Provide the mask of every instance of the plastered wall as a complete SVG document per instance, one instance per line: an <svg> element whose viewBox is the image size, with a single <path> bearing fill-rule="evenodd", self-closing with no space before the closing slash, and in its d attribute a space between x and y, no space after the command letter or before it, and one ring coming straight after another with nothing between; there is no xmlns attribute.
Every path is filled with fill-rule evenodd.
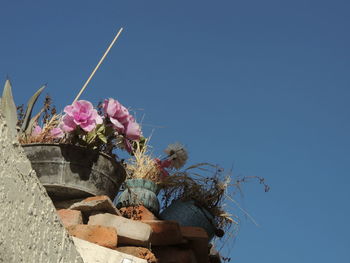
<svg viewBox="0 0 350 263"><path fill-rule="evenodd" d="M32 169L29 161L25 156L20 145L14 137L8 130L3 118L0 114L0 262L9 263L17 263L21 262L30 263L53 263L60 262L64 263L77 262L83 262L72 241L61 224L58 218L54 207L45 190L36 177L35 173Z"/></svg>

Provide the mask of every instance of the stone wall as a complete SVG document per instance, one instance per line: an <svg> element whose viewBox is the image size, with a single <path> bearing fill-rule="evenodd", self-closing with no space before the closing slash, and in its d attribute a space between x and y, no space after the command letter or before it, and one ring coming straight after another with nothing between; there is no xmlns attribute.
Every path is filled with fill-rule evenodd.
<svg viewBox="0 0 350 263"><path fill-rule="evenodd" d="M53 263L60 262L64 263L77 262L83 262L73 243L61 223L51 200L42 186L18 142L10 132L4 121L3 117L0 116L0 205L1 209L0 214L0 262L9 263L17 263L21 262L30 263Z"/></svg>

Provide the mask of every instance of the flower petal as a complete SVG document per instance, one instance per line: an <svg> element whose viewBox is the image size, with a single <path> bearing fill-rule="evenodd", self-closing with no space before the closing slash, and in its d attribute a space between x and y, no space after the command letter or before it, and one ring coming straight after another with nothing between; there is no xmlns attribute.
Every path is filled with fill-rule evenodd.
<svg viewBox="0 0 350 263"><path fill-rule="evenodd" d="M76 109L80 109L79 110L84 112L88 112L92 110L93 110L93 106L91 102L84 100L80 100L75 102L74 101L73 105Z"/></svg>
<svg viewBox="0 0 350 263"><path fill-rule="evenodd" d="M112 123L114 127L119 133L123 133L125 129L123 124L118 121L118 120L114 118L110 118L110 120Z"/></svg>
<svg viewBox="0 0 350 263"><path fill-rule="evenodd" d="M64 108L64 112L70 116L73 116L75 109L74 111L74 106L73 105L69 105Z"/></svg>
<svg viewBox="0 0 350 263"><path fill-rule="evenodd" d="M109 99L104 101L104 103L103 107L104 111L108 117L113 117L118 110L120 109L120 103L117 101L111 98Z"/></svg>
<svg viewBox="0 0 350 263"><path fill-rule="evenodd" d="M76 127L77 126L72 117L66 114L62 119L60 126L61 129L66 132L70 132L74 130Z"/></svg>
<svg viewBox="0 0 350 263"><path fill-rule="evenodd" d="M141 133L140 127L138 123L134 122L129 122L126 127L126 137L131 140L139 140Z"/></svg>
<svg viewBox="0 0 350 263"><path fill-rule="evenodd" d="M62 138L64 135L63 131L59 128L57 127L53 128L50 130L50 135L54 138Z"/></svg>
<svg viewBox="0 0 350 263"><path fill-rule="evenodd" d="M103 121L102 117L98 114L97 110L93 109L92 111L91 118L95 120L96 124L102 124L103 122Z"/></svg>
<svg viewBox="0 0 350 263"><path fill-rule="evenodd" d="M129 114L129 112L127 108L122 105L120 105L120 108L116 113L114 117L119 118L117 119L121 119L127 117Z"/></svg>
<svg viewBox="0 0 350 263"><path fill-rule="evenodd" d="M90 118L87 122L83 123L80 124L80 126L84 131L89 132L93 130L96 126L96 124L95 120L91 119Z"/></svg>
<svg viewBox="0 0 350 263"><path fill-rule="evenodd" d="M31 134L31 136L35 137L41 134L42 130L42 128L38 125L36 125L33 130Z"/></svg>

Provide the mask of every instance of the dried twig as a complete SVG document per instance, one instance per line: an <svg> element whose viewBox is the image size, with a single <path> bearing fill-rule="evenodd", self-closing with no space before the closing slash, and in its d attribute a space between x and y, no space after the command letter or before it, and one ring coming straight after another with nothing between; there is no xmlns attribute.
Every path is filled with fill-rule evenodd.
<svg viewBox="0 0 350 263"><path fill-rule="evenodd" d="M101 58L99 62L92 72L87 80L80 91L76 97L73 102L77 101L83 92L86 88L88 84L91 80L94 75L102 63L112 47L113 47L114 44L123 30L123 28L120 28L120 29L115 37L107 49L104 54Z"/></svg>

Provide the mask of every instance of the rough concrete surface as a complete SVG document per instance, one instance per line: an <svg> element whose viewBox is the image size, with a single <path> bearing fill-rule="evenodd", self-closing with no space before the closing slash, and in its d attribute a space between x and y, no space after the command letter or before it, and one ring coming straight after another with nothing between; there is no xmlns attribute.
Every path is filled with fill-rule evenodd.
<svg viewBox="0 0 350 263"><path fill-rule="evenodd" d="M9 130L0 114L0 205L1 209L0 216L0 262L9 263L54 263L58 262L67 263L74 262L78 263L83 262L72 241L59 220L52 202L32 169L29 161L24 154L22 148Z"/></svg>

